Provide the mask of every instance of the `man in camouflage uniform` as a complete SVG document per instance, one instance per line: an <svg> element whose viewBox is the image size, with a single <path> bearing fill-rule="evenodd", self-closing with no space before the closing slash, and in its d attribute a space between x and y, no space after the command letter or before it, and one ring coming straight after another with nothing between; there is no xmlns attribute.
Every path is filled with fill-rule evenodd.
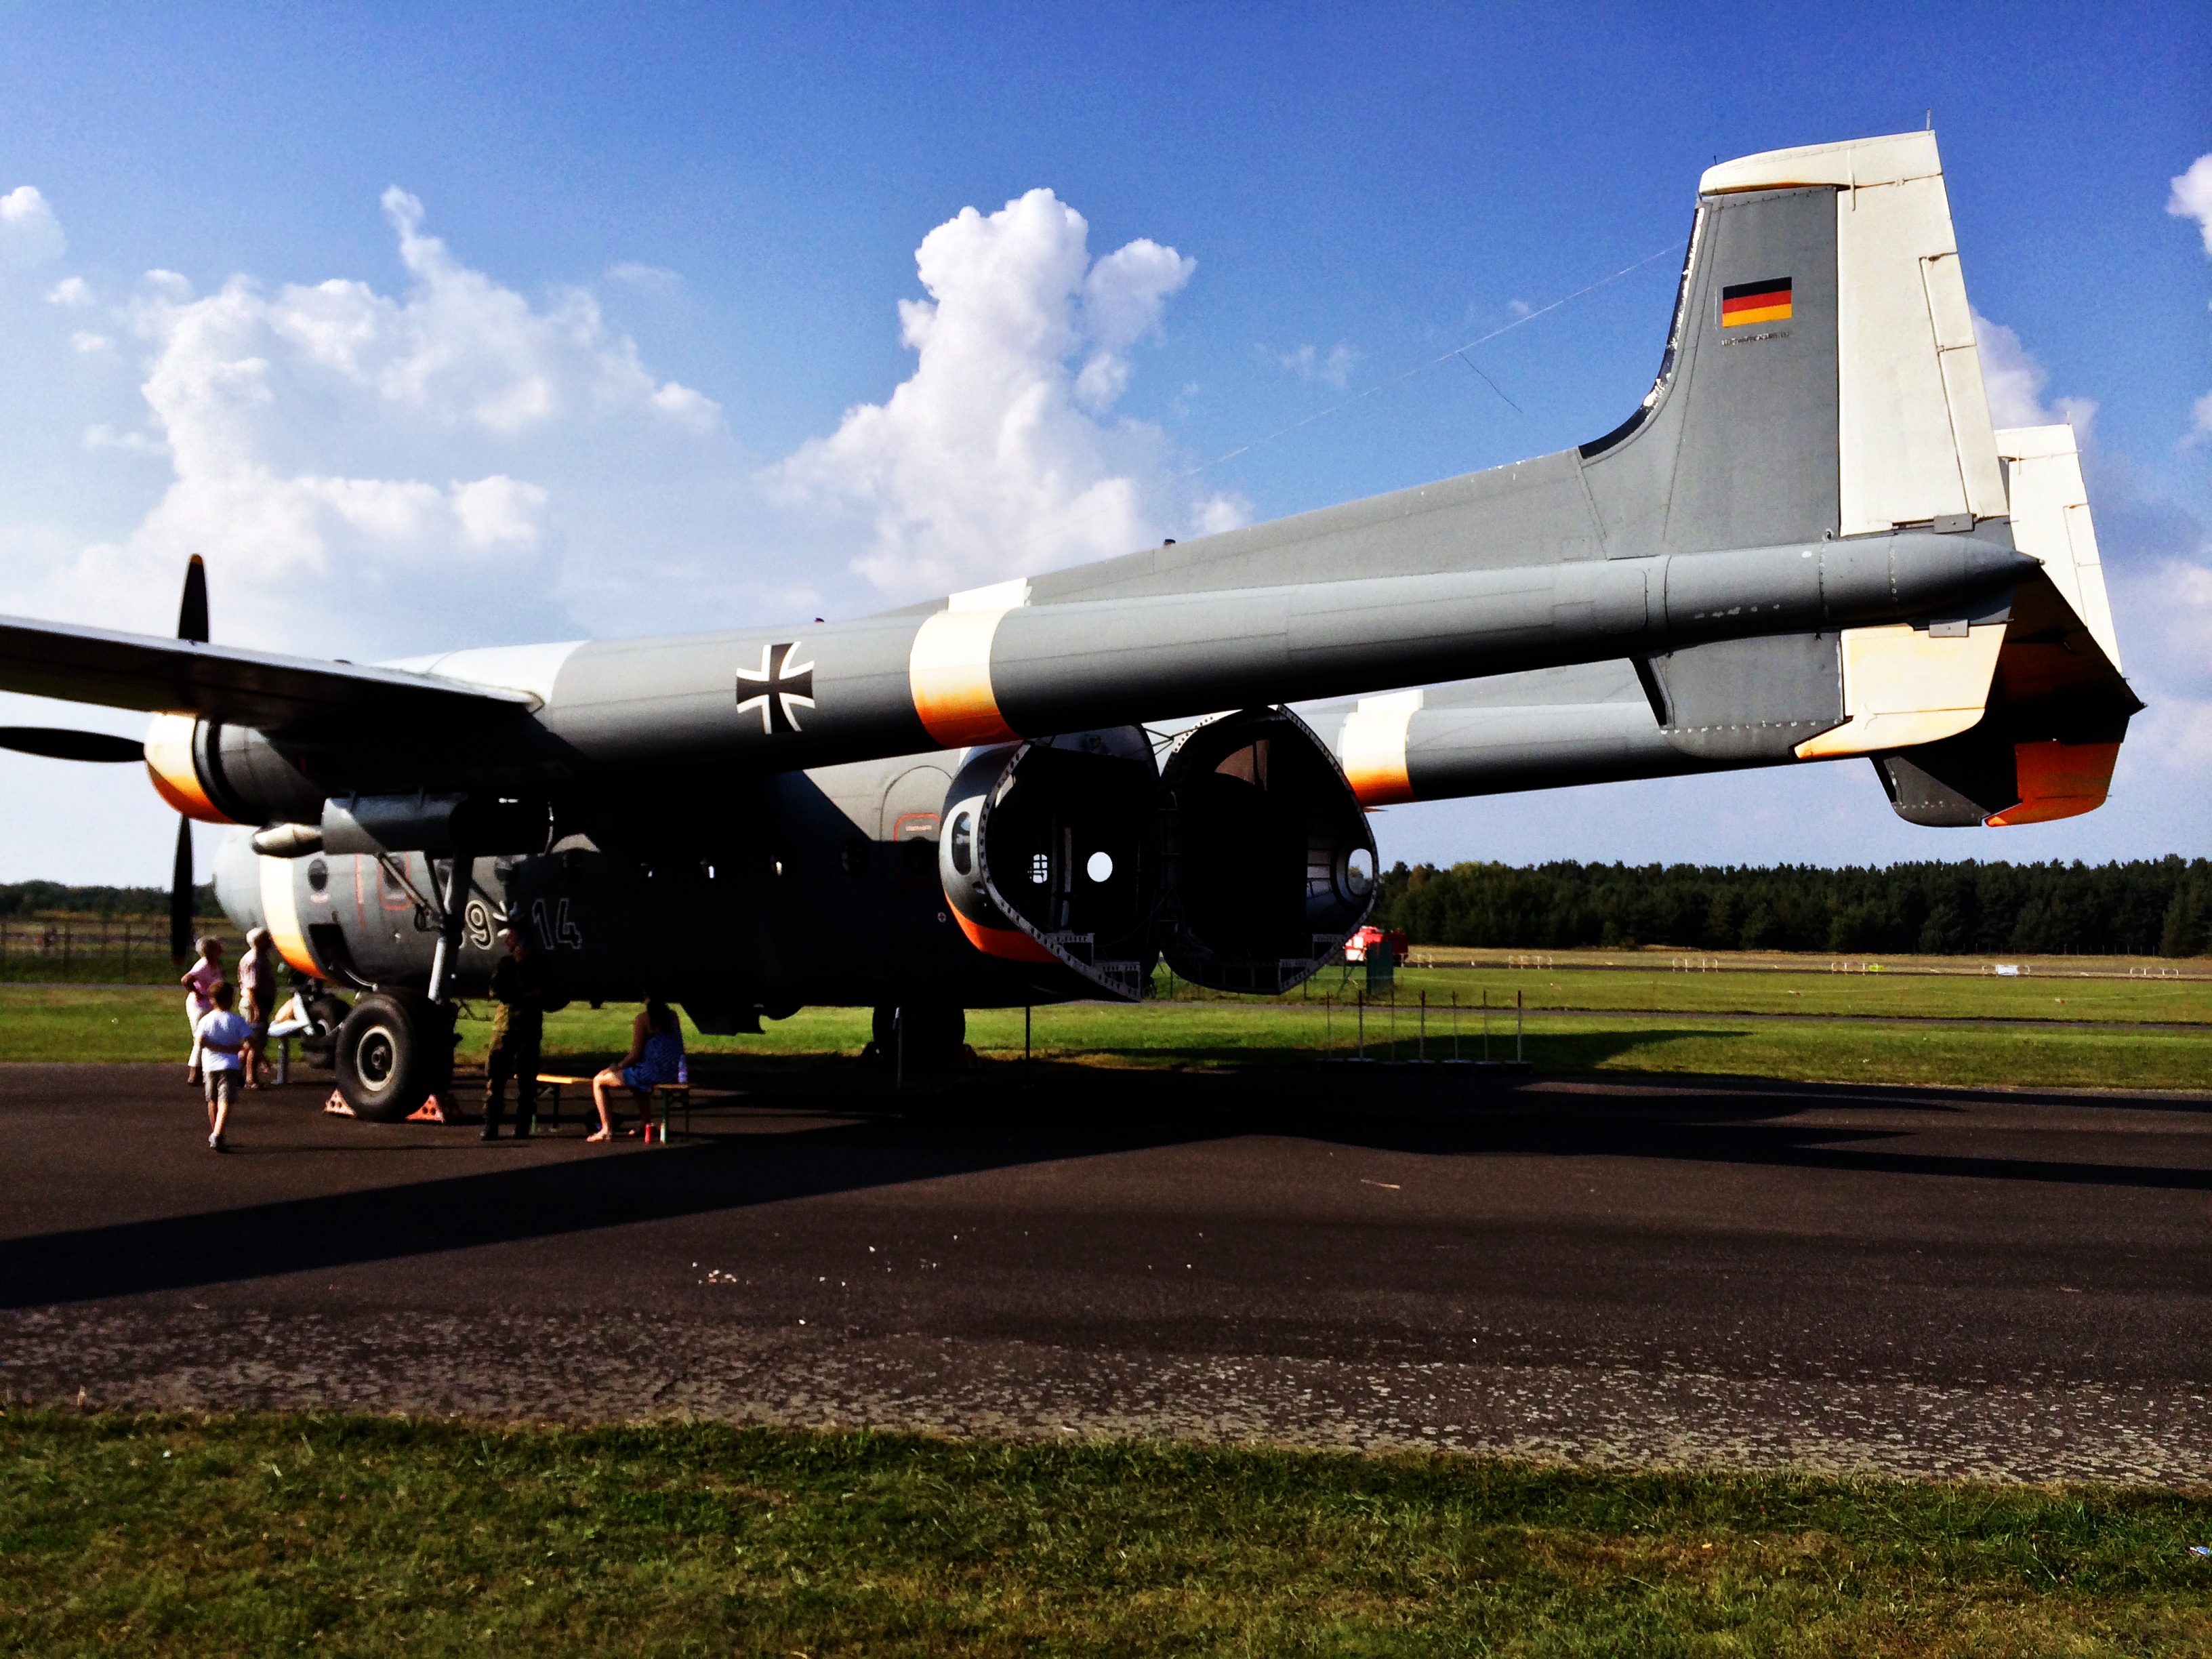
<svg viewBox="0 0 2212 1659"><path fill-rule="evenodd" d="M544 963L519 927L509 926L500 934L508 955L494 968L490 990L496 1005L489 1061L483 1140L496 1139L504 1109L505 1085L511 1076L517 1083L516 1138L528 1138L534 1118L545 995Z"/></svg>

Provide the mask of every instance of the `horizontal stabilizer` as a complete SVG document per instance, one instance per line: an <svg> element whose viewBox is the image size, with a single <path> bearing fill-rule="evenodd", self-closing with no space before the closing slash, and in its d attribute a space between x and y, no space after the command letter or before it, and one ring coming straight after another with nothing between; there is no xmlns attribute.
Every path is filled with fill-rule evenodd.
<svg viewBox="0 0 2212 1659"><path fill-rule="evenodd" d="M416 673L18 618L0 617L0 690L118 708L179 714L284 733L354 721L366 716L485 719L531 712L537 701L526 693L462 684Z"/></svg>

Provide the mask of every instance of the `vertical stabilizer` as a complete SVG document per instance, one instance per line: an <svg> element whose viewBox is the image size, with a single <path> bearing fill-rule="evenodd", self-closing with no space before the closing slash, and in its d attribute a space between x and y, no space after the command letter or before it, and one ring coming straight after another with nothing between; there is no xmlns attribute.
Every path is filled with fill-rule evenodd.
<svg viewBox="0 0 2212 1659"><path fill-rule="evenodd" d="M1701 196L1723 199L1747 192L1827 185L1834 193L1840 534L1877 532L1901 524L2005 517L2005 494L1936 139L1931 131L1771 152L1716 166L1701 179Z"/></svg>
<svg viewBox="0 0 2212 1659"><path fill-rule="evenodd" d="M1905 525L1962 531L2007 515L2006 495L1934 135L1914 133L1748 156L1706 171L1665 359L1651 393L1627 423L1580 449L1590 495L1613 557L1778 543L1801 538L1885 533Z"/></svg>

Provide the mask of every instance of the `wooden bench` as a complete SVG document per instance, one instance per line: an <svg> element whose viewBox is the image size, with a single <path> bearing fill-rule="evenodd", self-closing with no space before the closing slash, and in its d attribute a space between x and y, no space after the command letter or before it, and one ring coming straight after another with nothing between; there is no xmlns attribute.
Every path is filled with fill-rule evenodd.
<svg viewBox="0 0 2212 1659"><path fill-rule="evenodd" d="M687 1082L654 1084L646 1115L648 1124L657 1113L659 1140L664 1146L669 1139L669 1117L671 1108L680 1101L683 1115L684 1136L688 1139L690 1134L690 1120L691 1085Z"/></svg>
<svg viewBox="0 0 2212 1659"><path fill-rule="evenodd" d="M641 1115L647 1121L656 1125L661 1142L667 1140L672 1109L681 1108L684 1133L688 1139L690 1133L690 1109L694 1085L685 1081L653 1085ZM557 1127L560 1119L561 1089L564 1086L590 1089L592 1077L538 1073L537 1080L541 1089L550 1088L551 1110L546 1120L550 1127ZM730 1091L710 1090L704 1092L718 1097L729 1094Z"/></svg>
<svg viewBox="0 0 2212 1659"><path fill-rule="evenodd" d="M538 1073L536 1080L541 1090L550 1085L551 1111L546 1121L550 1127L557 1128L560 1121L561 1090L563 1086L581 1087L588 1091L591 1082L591 1077L544 1073Z"/></svg>

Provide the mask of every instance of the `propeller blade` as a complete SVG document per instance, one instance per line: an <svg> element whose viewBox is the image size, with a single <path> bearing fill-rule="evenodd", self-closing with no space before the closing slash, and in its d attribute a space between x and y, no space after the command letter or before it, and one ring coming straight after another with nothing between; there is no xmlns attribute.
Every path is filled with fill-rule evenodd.
<svg viewBox="0 0 2212 1659"><path fill-rule="evenodd" d="M173 865L170 921L172 961L180 968L191 958L194 939L193 850L190 820L179 817Z"/></svg>
<svg viewBox="0 0 2212 1659"><path fill-rule="evenodd" d="M190 557L181 601L177 637L181 640L205 643L210 640L209 612L204 566L201 556L195 554Z"/></svg>
<svg viewBox="0 0 2212 1659"><path fill-rule="evenodd" d="M137 740L94 732L61 728L0 726L0 748L58 759L98 763L135 762L143 760L143 746Z"/></svg>
<svg viewBox="0 0 2212 1659"><path fill-rule="evenodd" d="M180 816L173 863L170 921L172 961L180 968L191 955L194 936L193 850L190 820ZM204 565L200 555L190 556L180 603L178 638L204 644L210 640L209 615Z"/></svg>

